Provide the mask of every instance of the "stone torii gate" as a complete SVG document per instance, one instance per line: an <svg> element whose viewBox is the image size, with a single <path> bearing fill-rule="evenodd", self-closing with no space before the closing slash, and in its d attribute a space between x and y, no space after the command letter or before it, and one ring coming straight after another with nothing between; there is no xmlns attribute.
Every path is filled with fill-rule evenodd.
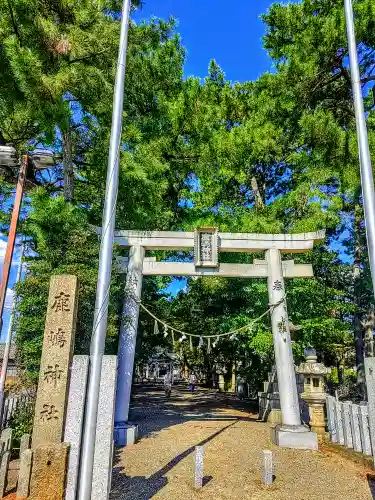
<svg viewBox="0 0 375 500"><path fill-rule="evenodd" d="M301 253L311 250L315 242L323 240L325 236L325 231L297 234L222 233L215 227L201 227L192 232L150 231L115 231L115 243L121 247L129 248L129 258L120 259L120 264L123 271L127 271L125 289L127 293L124 301L118 353L118 373L115 418L115 441L117 445L126 445L129 428L128 418L139 311L143 275L248 277L249 278L268 278L269 303L278 305L272 309L271 316L282 419L282 424L274 432L273 439L277 445L288 447L317 449L317 439L315 434L309 431L301 422L286 301L285 297L284 278L313 277L313 270L311 264L295 264L293 260L282 261L281 253ZM194 249L194 262L157 262L154 257L145 257L145 250L170 250L174 251ZM254 260L253 264L227 264L218 262L218 252L259 252L265 250L265 260Z"/></svg>

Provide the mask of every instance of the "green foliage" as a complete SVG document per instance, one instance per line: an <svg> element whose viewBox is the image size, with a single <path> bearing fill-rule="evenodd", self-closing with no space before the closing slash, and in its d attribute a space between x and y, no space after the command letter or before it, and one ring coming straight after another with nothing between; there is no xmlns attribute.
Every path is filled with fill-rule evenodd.
<svg viewBox="0 0 375 500"><path fill-rule="evenodd" d="M297 364L304 358L304 348L313 345L328 364L335 363L335 345L347 342L351 335L351 324L348 318L352 307L348 300L348 295L345 279L350 281L351 268L347 265L339 265L335 254L322 246L316 248L312 253L294 259L313 263L316 277L312 279L296 279L287 281L287 300L292 332L294 359ZM268 308L268 295L266 282L262 280L212 278L189 279L187 289L179 294L161 310L162 316L169 324L189 333L212 335L224 333L248 324L263 314ZM190 351L188 341L183 344L183 357L186 364L199 367L208 374L215 364L233 365L234 361L245 378L251 379L253 385L258 388L273 360L273 339L271 331L269 314L232 340L226 338L220 339L217 345L207 352L207 342L204 348ZM193 340L195 348L198 341ZM237 261L242 255L237 254Z"/></svg>
<svg viewBox="0 0 375 500"><path fill-rule="evenodd" d="M40 359L50 277L55 274L72 274L78 276L79 286L78 298L79 304L75 348L76 353L88 353L91 336L97 277L99 245L98 238L88 226L86 212L66 202L61 196L54 198L49 197L43 189L37 189L32 194L32 209L22 231L30 238L28 246L37 255L26 259L27 277L17 285L16 291L18 299L17 312L16 341L20 354L20 363L36 381ZM109 318L107 336L107 349L111 352L115 352L119 322L119 305L122 293L118 273L114 269L111 286Z"/></svg>
<svg viewBox="0 0 375 500"><path fill-rule="evenodd" d="M12 415L9 421L9 426L13 431L13 439L15 443L18 443L21 437L25 434L32 434L33 423L34 419L34 404L29 402L22 402L17 405L16 411Z"/></svg>
<svg viewBox="0 0 375 500"><path fill-rule="evenodd" d="M338 369L334 366L331 370L331 372L327 378L327 381L332 384L336 386L339 386L339 378ZM343 373L344 380L348 381L352 383L356 381L356 375L353 369L345 369Z"/></svg>

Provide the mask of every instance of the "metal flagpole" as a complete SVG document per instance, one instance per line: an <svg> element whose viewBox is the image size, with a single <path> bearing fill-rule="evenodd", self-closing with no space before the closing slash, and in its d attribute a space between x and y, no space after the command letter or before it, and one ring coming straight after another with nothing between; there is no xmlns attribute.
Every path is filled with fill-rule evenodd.
<svg viewBox="0 0 375 500"><path fill-rule="evenodd" d="M114 237L115 220L119 172L119 161L122 127L122 121L128 30L131 0L124 0L122 14L121 30L114 95L111 134L110 139L105 201L104 205L98 275L95 310L90 352L90 368L86 400L85 417L83 433L83 442L81 455L78 496L79 500L91 500L95 442L102 360L104 352L107 324L109 293L111 275Z"/></svg>
<svg viewBox="0 0 375 500"><path fill-rule="evenodd" d="M2 422L3 408L4 396L4 392L8 362L12 338L12 331L14 318L15 308L15 296L13 296L12 306L9 324L5 346L4 351L3 359L1 368L0 383L0 422ZM16 282L17 283L20 281L22 272L22 262L24 250L24 242L21 245L20 257L20 261L17 273Z"/></svg>
<svg viewBox="0 0 375 500"><path fill-rule="evenodd" d="M358 61L355 34L352 0L344 0L346 22L352 85L356 122L361 178L362 192L368 251L371 271L374 296L375 294L375 198L373 174L372 170L364 108Z"/></svg>

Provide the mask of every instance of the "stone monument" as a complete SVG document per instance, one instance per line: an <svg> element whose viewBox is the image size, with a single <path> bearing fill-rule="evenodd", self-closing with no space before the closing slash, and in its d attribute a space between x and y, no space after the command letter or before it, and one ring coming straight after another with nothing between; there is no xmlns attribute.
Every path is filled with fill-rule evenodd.
<svg viewBox="0 0 375 500"><path fill-rule="evenodd" d="M263 391L258 391L259 420L265 421L271 424L282 424L282 418L280 400L276 371L276 367L272 367L272 370L268 374L268 380L263 382ZM301 394L304 389L304 377L297 372L296 375L297 390L299 399L300 411L303 418L305 417L306 404L301 398Z"/></svg>
<svg viewBox="0 0 375 500"><path fill-rule="evenodd" d="M35 449L32 467L30 490L29 500L63 500L65 495L65 483L68 460L69 445L65 443L49 443L51 444L40 445Z"/></svg>
<svg viewBox="0 0 375 500"><path fill-rule="evenodd" d="M36 402L32 441L33 448L45 443L62 443L66 407L68 394L70 366L74 346L77 300L77 294L78 282L75 276L64 275L51 277L50 288L41 362Z"/></svg>
<svg viewBox="0 0 375 500"><path fill-rule="evenodd" d="M77 296L78 284L76 276L66 275L60 275L51 277L42 353L32 438L33 458L30 487L30 498L34 500L62 500L64 495L69 445L62 443L63 437L68 394L71 362L74 345L77 307Z"/></svg>

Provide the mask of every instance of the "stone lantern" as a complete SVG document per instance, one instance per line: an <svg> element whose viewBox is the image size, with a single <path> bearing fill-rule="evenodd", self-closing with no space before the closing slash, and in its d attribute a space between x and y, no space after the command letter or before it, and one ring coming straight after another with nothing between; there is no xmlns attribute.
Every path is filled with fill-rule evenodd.
<svg viewBox="0 0 375 500"><path fill-rule="evenodd" d="M325 385L326 376L331 372L331 369L326 367L323 363L318 363L315 349L309 348L305 350L306 361L302 363L297 369L297 372L304 375L304 391L301 395L301 397L307 404L309 408L310 422L312 431L317 433L318 436L323 437L325 433L325 428L324 405L326 400Z"/></svg>

